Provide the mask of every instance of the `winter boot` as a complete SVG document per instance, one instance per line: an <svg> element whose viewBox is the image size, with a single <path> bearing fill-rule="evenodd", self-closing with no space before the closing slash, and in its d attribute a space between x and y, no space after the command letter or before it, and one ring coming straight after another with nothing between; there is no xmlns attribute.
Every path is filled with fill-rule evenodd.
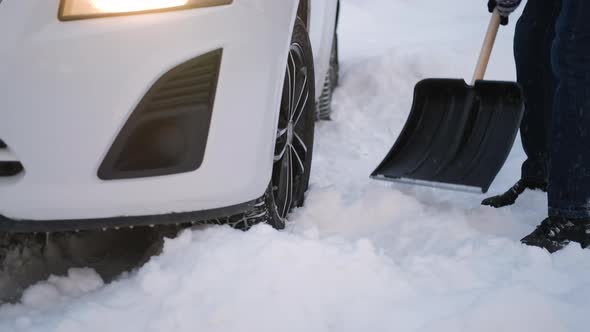
<svg viewBox="0 0 590 332"><path fill-rule="evenodd" d="M590 245L590 218L580 219L568 219L560 217L549 217L542 222L533 232L521 240L522 243L531 246L535 246L543 248L547 250L551 253L555 252L565 247L571 242L576 242L580 244L582 248L588 248Z"/></svg>
<svg viewBox="0 0 590 332"><path fill-rule="evenodd" d="M534 190L541 190L545 192L547 191L547 185L544 183L537 183L521 179L516 184L503 194L491 197L483 200L481 204L487 206L498 208L506 206L513 205L518 197L527 189Z"/></svg>

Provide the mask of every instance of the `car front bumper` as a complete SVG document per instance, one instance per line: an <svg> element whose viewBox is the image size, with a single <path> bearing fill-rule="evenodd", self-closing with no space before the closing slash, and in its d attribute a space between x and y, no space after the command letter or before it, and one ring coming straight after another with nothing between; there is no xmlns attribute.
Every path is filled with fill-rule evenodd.
<svg viewBox="0 0 590 332"><path fill-rule="evenodd" d="M252 201L263 194L270 179L276 122L289 41L296 10L296 1L263 0L254 2L235 0L233 5L162 13L61 22L57 18L58 0L5 0L0 6L0 139L6 143L11 156L23 164L25 171L14 177L0 178L0 214L7 220L76 220L168 214L204 210L211 211ZM187 60L217 49L223 49L223 55L207 144L202 164L196 171L163 176L107 181L99 179L97 172L110 147L138 103L157 79L168 70Z"/></svg>

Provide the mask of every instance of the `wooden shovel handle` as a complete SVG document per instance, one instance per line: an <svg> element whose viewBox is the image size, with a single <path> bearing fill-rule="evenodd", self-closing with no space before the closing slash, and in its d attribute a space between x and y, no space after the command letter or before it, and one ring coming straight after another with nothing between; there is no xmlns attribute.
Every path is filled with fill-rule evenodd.
<svg viewBox="0 0 590 332"><path fill-rule="evenodd" d="M477 80L483 80L486 72L489 61L493 48L499 28L501 21L501 17L497 9L495 9L492 15L488 28L481 51L472 81L473 86Z"/></svg>

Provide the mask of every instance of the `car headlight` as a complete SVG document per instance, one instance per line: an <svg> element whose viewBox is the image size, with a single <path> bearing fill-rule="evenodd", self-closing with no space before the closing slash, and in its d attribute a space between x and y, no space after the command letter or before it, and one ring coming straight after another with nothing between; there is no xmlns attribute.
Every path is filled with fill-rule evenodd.
<svg viewBox="0 0 590 332"><path fill-rule="evenodd" d="M146 13L173 10L224 5L230 4L234 0L62 0L60 5L59 16L60 20L74 20L97 17Z"/></svg>

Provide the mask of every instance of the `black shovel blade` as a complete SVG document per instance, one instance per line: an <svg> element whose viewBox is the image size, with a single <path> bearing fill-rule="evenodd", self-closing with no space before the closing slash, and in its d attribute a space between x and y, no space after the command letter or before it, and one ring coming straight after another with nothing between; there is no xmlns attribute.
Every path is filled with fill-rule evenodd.
<svg viewBox="0 0 590 332"><path fill-rule="evenodd" d="M504 164L513 146L523 114L524 108L523 94L519 84L512 82L488 81L477 81L474 86L469 86L464 80L448 79L426 79L416 85L414 93L414 102L408 119L398 139L386 157L370 177L377 179L411 183L452 189L487 192L494 179Z"/></svg>

